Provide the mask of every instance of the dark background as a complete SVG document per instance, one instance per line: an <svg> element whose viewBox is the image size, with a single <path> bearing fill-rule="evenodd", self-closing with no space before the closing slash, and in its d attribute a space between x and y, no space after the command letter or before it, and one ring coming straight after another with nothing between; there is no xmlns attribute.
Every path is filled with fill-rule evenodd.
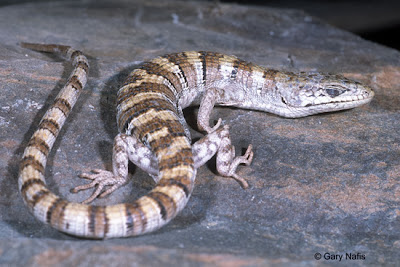
<svg viewBox="0 0 400 267"><path fill-rule="evenodd" d="M364 38L396 49L400 49L400 42L398 37L400 36L400 0L327 0L323 1L313 0L302 0L298 1L290 0L272 0L268 1L256 0L223 0L213 2L219 2L236 3L244 5L259 5L282 8L287 8L300 9L314 16L318 17L332 25L352 32ZM32 2L53 2L49 0L26 1L28 0L0 0L0 6Z"/></svg>

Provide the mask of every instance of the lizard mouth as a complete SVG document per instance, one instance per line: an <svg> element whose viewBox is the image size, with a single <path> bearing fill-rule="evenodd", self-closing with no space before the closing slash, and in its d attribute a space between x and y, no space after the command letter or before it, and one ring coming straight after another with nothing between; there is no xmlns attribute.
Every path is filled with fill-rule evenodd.
<svg viewBox="0 0 400 267"><path fill-rule="evenodd" d="M372 97L368 98L360 99L358 100L338 101L327 103L323 103L312 105L306 108L307 110L304 111L308 113L307 115L311 115L313 114L329 112L343 110L350 109L369 103L372 99Z"/></svg>
<svg viewBox="0 0 400 267"><path fill-rule="evenodd" d="M313 100L312 103L307 103L304 107L322 106L335 105L341 104L350 106L349 107L349 108L367 103L371 101L374 96L374 92L372 90L368 91L365 91L360 94L351 96L343 96L335 98L332 98L326 97L318 99L318 98Z"/></svg>
<svg viewBox="0 0 400 267"><path fill-rule="evenodd" d="M369 103L372 99L374 95L373 90L364 94L357 96L350 96L338 98L334 100L332 98L325 101L318 101L313 103L309 103L303 106L293 105L289 105L291 104L283 101L285 101L282 97L282 100L286 105L290 111L287 113L282 113L281 116L291 118L295 118L307 116L322 113L350 109Z"/></svg>

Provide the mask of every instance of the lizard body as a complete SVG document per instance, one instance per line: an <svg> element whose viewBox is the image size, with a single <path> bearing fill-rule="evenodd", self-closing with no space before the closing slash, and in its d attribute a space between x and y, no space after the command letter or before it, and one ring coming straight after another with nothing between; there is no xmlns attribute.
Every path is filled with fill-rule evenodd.
<svg viewBox="0 0 400 267"><path fill-rule="evenodd" d="M91 183L73 188L74 192L95 187L94 193L81 204L69 202L53 194L46 186L44 172L48 154L61 128L87 81L89 63L82 53L67 46L23 43L22 46L38 51L58 53L72 61L74 69L68 81L44 116L26 148L20 165L19 188L25 202L33 214L40 220L63 232L81 237L102 238L133 236L151 232L165 225L184 208L192 192L197 169L216 154L218 174L233 178L245 188L249 186L243 178L236 174L238 164L250 164L253 157L251 144L243 156L235 157L234 148L231 144L228 126L221 126L221 118L213 128L209 124L209 116L215 104L265 111L291 118L302 117L318 113L353 108L369 102L375 94L367 87L338 75L325 75L317 73L301 73L297 74L269 69L243 61L235 57L211 52L185 52L166 55L151 60L132 72L118 92L117 103L117 122L120 133L115 137L113 149L113 171L95 170L91 174L83 173L81 177L91 179ZM94 206L86 204L98 197L106 196L124 184L128 178L128 164L129 160L150 174L156 182L156 187L146 195L132 202L107 206ZM200 104L197 126L208 134L193 145L181 110L192 104Z"/></svg>

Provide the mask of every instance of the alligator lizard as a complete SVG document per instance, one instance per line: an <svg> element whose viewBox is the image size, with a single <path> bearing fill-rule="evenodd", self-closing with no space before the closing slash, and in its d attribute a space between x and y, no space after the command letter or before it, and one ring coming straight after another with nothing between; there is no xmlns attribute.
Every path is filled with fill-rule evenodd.
<svg viewBox="0 0 400 267"><path fill-rule="evenodd" d="M74 69L66 84L44 116L29 142L22 157L19 176L19 189L24 201L36 218L63 232L77 236L99 239L140 235L156 230L166 224L184 208L192 192L197 169L216 154L217 170L221 176L235 178L245 189L248 183L235 172L239 164L250 164L253 157L251 144L243 156L236 157L229 135L229 126L221 126L221 119L213 126L208 125L210 114L215 104L264 111L290 118L301 117L319 113L353 108L369 102L375 93L368 87L338 75L326 75L318 73L291 73L265 68L241 60L235 57L213 52L185 52L165 55L151 60L132 72L118 92L117 103L117 121L120 133L115 137L113 149L113 171L95 169L92 173L85 173L80 176L93 181L88 184L76 187L73 191L96 188L93 194L82 203L73 203L56 196L47 188L44 175L48 155L66 119L87 81L89 67L87 58L82 53L68 46L22 43L23 47L38 51L56 53L72 61ZM96 198L106 196L124 184L128 178L128 160L150 174L156 183L156 187L146 195L130 203L102 206L86 205ZM199 103L198 128L208 134L193 145L181 109Z"/></svg>

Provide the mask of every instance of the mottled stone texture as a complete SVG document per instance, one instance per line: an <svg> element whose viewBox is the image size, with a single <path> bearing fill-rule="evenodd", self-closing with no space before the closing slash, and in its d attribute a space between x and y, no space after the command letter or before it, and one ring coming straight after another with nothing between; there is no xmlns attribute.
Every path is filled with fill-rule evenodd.
<svg viewBox="0 0 400 267"><path fill-rule="evenodd" d="M315 18L298 11L193 2L143 1L86 2L82 3L41 3L9 6L0 8L0 166L0 264L47 265L54 263L64 265L121 264L144 265L217 265L221 266L306 265L331 264L332 260L314 260L315 252L336 254L357 253L365 256L365 260L347 260L346 264L394 264L400 260L400 182L398 178L400 169L400 113L400 52L363 40L356 36L327 25ZM232 138L238 153L251 142L256 150L253 165L239 168L239 174L247 178L251 187L244 191L235 181L216 176L214 161L199 169L193 196L182 213L167 226L152 234L134 238L99 241L82 240L62 234L38 222L28 213L17 191L18 162L28 139L48 106L68 77L71 69L69 64L56 57L29 51L18 46L19 41L69 44L89 55L92 68L88 85L61 134L49 159L47 171L48 183L53 191L72 201L81 201L91 193L69 194L70 188L83 183L77 176L81 172L96 168L110 168L112 139L117 132L114 107L115 92L127 73L144 60L165 53L186 50L209 50L232 54L265 66L294 71L311 70L340 73L372 86L377 93L371 104L352 110L297 119L285 119L266 113L226 108L215 108L213 119L223 118L225 124L231 125ZM149 177L132 166L133 181L108 198L95 202L101 204L129 201L145 193L154 185ZM189 124L195 129L196 108L185 110ZM199 138L201 134L193 130L194 137Z"/></svg>

